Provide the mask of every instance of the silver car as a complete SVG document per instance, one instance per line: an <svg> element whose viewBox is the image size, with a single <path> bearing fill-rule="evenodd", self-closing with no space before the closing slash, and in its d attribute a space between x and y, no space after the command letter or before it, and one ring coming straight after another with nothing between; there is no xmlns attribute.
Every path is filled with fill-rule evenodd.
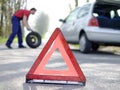
<svg viewBox="0 0 120 90"><path fill-rule="evenodd" d="M120 45L120 2L119 0L115 2L115 1L113 2L108 0L106 1L97 0L96 2L87 4L81 7L76 8L76 9L71 12L70 13L65 19L60 19L61 23L62 21L63 23L60 28L68 43L72 43L74 44L79 43L80 47L80 51L83 53L86 53L97 50L98 49L100 45Z"/></svg>

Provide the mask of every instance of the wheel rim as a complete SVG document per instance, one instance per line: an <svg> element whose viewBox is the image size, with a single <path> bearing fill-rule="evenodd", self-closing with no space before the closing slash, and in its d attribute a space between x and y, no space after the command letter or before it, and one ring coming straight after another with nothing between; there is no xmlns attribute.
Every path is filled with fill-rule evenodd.
<svg viewBox="0 0 120 90"><path fill-rule="evenodd" d="M30 37L31 43L31 44L36 45L38 42L38 40L36 36L31 35Z"/></svg>

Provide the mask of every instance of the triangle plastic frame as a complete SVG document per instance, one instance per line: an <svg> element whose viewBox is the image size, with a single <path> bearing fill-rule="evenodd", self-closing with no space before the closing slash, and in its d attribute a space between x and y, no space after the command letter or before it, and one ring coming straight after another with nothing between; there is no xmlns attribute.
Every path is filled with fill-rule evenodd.
<svg viewBox="0 0 120 90"><path fill-rule="evenodd" d="M29 71L26 76L26 82L29 82L29 80L49 80L66 81L75 81L80 82L85 84L86 83L86 79L81 69L80 68L80 67L75 58L66 41L62 33L59 28L56 28L52 35L46 44L38 57L34 63ZM68 67L68 69L66 70L50 70L45 68L45 66L49 59L56 49L58 49L60 52L65 62Z"/></svg>

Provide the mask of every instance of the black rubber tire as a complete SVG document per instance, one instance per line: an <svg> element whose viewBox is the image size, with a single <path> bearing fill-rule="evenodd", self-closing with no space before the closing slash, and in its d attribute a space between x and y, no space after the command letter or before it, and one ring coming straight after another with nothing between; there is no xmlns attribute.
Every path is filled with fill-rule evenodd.
<svg viewBox="0 0 120 90"><path fill-rule="evenodd" d="M30 32L26 37L26 41L27 45L31 48L36 48L40 46L41 44L41 36L36 32Z"/></svg>
<svg viewBox="0 0 120 90"><path fill-rule="evenodd" d="M94 43L92 43L92 51L97 51L99 47L99 45Z"/></svg>
<svg viewBox="0 0 120 90"><path fill-rule="evenodd" d="M92 44L91 43L87 38L85 34L82 34L79 41L80 49L81 52L83 53L87 53L91 51Z"/></svg>

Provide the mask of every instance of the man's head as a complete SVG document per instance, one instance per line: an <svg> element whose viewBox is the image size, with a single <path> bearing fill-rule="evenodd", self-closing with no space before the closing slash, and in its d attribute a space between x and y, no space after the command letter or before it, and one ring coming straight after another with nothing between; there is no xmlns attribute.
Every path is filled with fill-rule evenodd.
<svg viewBox="0 0 120 90"><path fill-rule="evenodd" d="M31 14L35 14L36 10L37 12L36 8L32 8L30 9L31 13Z"/></svg>

